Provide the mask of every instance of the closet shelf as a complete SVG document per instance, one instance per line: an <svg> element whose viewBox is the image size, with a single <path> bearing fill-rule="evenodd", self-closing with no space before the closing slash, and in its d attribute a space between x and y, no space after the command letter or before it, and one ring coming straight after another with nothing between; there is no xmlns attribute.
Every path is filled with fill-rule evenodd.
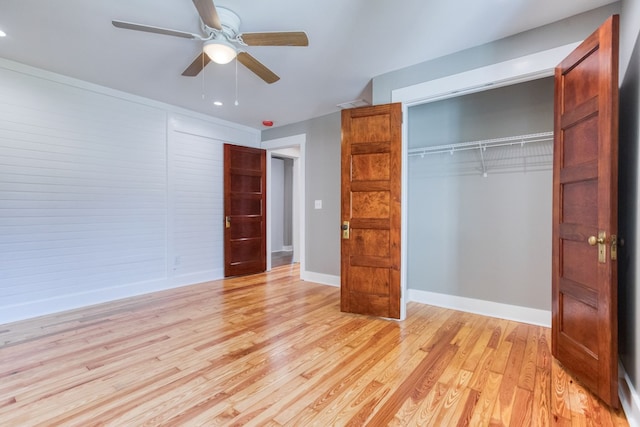
<svg viewBox="0 0 640 427"><path fill-rule="evenodd" d="M474 150L479 149L484 151L488 148L509 146L518 145L524 145L530 143L549 141L553 139L553 132L538 133L514 136L500 138L481 140L442 145L432 146L410 149L408 151L409 156L421 156L444 153L448 153L453 154L457 151Z"/></svg>
<svg viewBox="0 0 640 427"><path fill-rule="evenodd" d="M435 174L443 170L449 173L463 174L480 172L485 178L489 170L493 171L522 170L540 169L545 168L552 164L553 144L553 132L543 132L530 134L474 141L409 149L408 156L432 156L434 160L429 167ZM459 152L459 156L454 155Z"/></svg>

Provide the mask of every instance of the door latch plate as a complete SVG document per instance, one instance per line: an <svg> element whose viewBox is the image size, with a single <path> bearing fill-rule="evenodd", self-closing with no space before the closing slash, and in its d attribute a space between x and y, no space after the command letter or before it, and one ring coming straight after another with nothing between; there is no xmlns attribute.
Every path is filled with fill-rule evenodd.
<svg viewBox="0 0 640 427"><path fill-rule="evenodd" d="M606 241L606 234L603 230L598 233L598 258L600 263L606 263L606 250L607 246Z"/></svg>
<svg viewBox="0 0 640 427"><path fill-rule="evenodd" d="M614 234L612 234L611 237L611 259L612 261L616 261L617 259L617 236Z"/></svg>
<svg viewBox="0 0 640 427"><path fill-rule="evenodd" d="M343 223L341 227L342 231L342 239L349 239L350 237L350 230L349 221L343 221Z"/></svg>

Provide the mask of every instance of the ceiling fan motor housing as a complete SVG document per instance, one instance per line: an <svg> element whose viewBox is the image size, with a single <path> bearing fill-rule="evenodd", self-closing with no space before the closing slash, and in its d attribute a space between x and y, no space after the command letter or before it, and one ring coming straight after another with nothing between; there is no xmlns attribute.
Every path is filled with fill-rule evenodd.
<svg viewBox="0 0 640 427"><path fill-rule="evenodd" d="M222 31L220 31L210 27L203 23L202 24L204 32L215 37L212 38L219 38L222 34L227 40L231 41L235 40L239 32L241 21L240 17L237 14L230 10L222 7L218 7L217 11L220 21L222 27Z"/></svg>

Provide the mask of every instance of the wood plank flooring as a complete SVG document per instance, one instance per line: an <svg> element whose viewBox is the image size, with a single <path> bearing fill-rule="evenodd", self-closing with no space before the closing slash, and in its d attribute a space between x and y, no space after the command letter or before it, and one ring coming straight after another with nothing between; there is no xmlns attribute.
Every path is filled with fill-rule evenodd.
<svg viewBox="0 0 640 427"><path fill-rule="evenodd" d="M288 265L293 263L293 251L280 251L276 252L271 252L272 268L280 267L281 266Z"/></svg>
<svg viewBox="0 0 640 427"><path fill-rule="evenodd" d="M623 413L610 410L576 382L550 355L549 329L418 304L409 303L407 320L398 322L340 313L338 288L299 281L297 264L276 268L270 273L190 286L0 326L0 426L112 425L117 426L247 425L266 426L496 426L501 425L524 426L628 426Z"/></svg>

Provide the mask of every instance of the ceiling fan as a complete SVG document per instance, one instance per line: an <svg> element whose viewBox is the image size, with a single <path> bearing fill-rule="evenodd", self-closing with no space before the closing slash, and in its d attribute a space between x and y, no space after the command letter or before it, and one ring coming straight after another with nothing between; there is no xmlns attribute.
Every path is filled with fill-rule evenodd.
<svg viewBox="0 0 640 427"><path fill-rule="evenodd" d="M308 46L308 38L305 32L300 31L280 32L261 32L239 33L240 19L233 11L222 7L216 8L212 0L192 0L201 19L201 29L204 35L117 20L113 20L112 24L116 27L132 30L148 32L204 41L202 51L184 71L182 76L197 76L211 60L219 64L225 64L237 57L238 61L266 82L270 84L280 80L276 74L244 50L244 46Z"/></svg>

